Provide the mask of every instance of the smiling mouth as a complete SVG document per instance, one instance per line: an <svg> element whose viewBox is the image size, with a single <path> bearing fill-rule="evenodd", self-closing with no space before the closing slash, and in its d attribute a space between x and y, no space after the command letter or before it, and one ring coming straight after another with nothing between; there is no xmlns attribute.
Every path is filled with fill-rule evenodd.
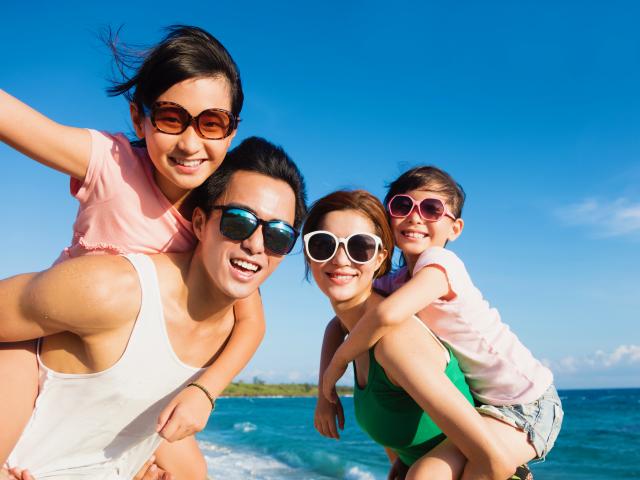
<svg viewBox="0 0 640 480"><path fill-rule="evenodd" d="M356 276L355 274L337 273L326 273L326 274L329 278L330 279L339 282L346 282L352 279Z"/></svg>
<svg viewBox="0 0 640 480"><path fill-rule="evenodd" d="M169 157L170 161L177 165L192 168L200 166L206 160L200 159L189 160L174 158L176 157Z"/></svg>
<svg viewBox="0 0 640 480"><path fill-rule="evenodd" d="M261 270L261 267L257 264L245 260L237 259L231 259L230 262L232 267L244 273L256 273Z"/></svg>
<svg viewBox="0 0 640 480"><path fill-rule="evenodd" d="M429 236L427 233L414 231L401 231L402 235L407 238L414 239L423 239Z"/></svg>

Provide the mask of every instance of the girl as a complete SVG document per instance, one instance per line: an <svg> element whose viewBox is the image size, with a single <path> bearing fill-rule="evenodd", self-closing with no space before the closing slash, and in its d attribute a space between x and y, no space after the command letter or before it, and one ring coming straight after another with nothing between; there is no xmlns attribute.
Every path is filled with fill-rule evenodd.
<svg viewBox="0 0 640 480"><path fill-rule="evenodd" d="M491 428L495 441L506 455L511 469L534 458L543 459L552 447L560 430L563 413L550 370L541 364L500 319L498 312L489 306L472 282L461 260L444 246L459 237L463 228L461 213L465 195L461 187L446 173L434 167L419 167L405 173L391 184L385 202L396 244L402 251L406 266L381 282L381 287L394 293L365 315L349 337L337 350L323 377L322 386L325 396L331 397L334 385L346 368L346 363L377 342L390 328L399 326L404 318L417 312L425 324L452 349L457 357L486 424ZM413 469L416 475L429 471L429 478L457 478L471 458L455 445L449 444L435 456L425 456Z"/></svg>
<svg viewBox="0 0 640 480"><path fill-rule="evenodd" d="M363 430L398 457L387 478L404 478L407 466L417 465L430 452L440 452L450 441L469 456L470 464L465 472L465 479L489 479L488 472L501 472L503 480L508 477L500 452L491 440L491 431L474 409L470 392L456 359L416 317L408 315L406 321L382 337L375 346L355 359L354 403L356 419ZM344 331L355 331L370 311L374 311L384 299L372 291L373 278L385 273L390 267L389 253L393 248L393 239L382 204L366 191L339 191L322 198L311 208L303 230L306 259L317 285L328 298ZM416 479L413 466L407 475ZM445 432L450 439L442 444Z"/></svg>
<svg viewBox="0 0 640 480"><path fill-rule="evenodd" d="M169 28L167 36L145 56L134 75L109 89L110 95L124 95L130 102L131 119L139 142L131 143L121 134L115 135L57 124L0 90L0 139L26 155L71 177L71 192L80 202L70 247L64 250L58 260L89 254L184 252L192 249L196 243L190 223L191 213L187 197L191 190L203 183L221 164L236 132L243 101L243 91L237 66L223 45L207 32L195 27L175 26ZM264 318L258 293L239 303L235 311L237 322L232 335L222 354L197 381L203 388L187 388L176 396L158 418L157 430L172 445L163 444L158 451L157 464L185 478L202 478L206 473L206 465L191 434L205 427L215 399L253 355L264 334ZM3 430L0 445L0 463L4 463L30 415L37 390L37 372L33 345L9 345L0 350L0 383L13 386L2 398L0 420ZM125 64L114 43L110 40L120 72Z"/></svg>

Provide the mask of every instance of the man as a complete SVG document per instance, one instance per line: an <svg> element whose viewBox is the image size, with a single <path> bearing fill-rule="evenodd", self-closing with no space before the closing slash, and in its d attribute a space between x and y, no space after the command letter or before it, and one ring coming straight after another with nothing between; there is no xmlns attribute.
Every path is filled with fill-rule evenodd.
<svg viewBox="0 0 640 480"><path fill-rule="evenodd" d="M123 256L87 256L69 260L38 274L20 275L0 282L0 341L16 341L44 337L39 344L40 393L31 419L9 459L9 465L28 469L35 478L131 479L160 444L155 422L164 405L182 388L198 388L206 401L214 401L202 385L191 383L203 367L215 361L233 329L233 302L252 294L273 271L293 245L305 211L304 183L298 170L282 150L261 139L251 138L236 148L245 153L224 164L194 195L193 229L200 243L191 253Z"/></svg>

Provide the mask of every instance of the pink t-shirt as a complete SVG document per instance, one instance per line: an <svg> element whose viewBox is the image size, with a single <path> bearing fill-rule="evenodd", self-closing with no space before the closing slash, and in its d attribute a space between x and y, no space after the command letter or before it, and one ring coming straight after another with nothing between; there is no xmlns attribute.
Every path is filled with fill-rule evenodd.
<svg viewBox="0 0 640 480"><path fill-rule="evenodd" d="M490 306L481 293L473 284L463 263L454 252L439 247L431 247L421 254L414 268L414 275L421 269L430 265L437 265L445 271L451 289L456 296L450 301L436 300L427 307L421 316L434 333L450 346L454 352L474 396L483 403L494 405L512 405L532 402L541 396L553 381L552 372L533 356L506 324L501 321L498 311ZM388 292L394 291L408 280L406 267L377 282L376 287Z"/></svg>
<svg viewBox="0 0 640 480"><path fill-rule="evenodd" d="M196 241L190 221L183 217L158 188L153 176L153 166L145 148L132 147L126 136L119 134L113 135L89 129L91 137L92 151L84 183L72 178L70 188L73 195L79 200L80 204L73 230L72 245L64 250L56 262L86 254L103 253L118 254L133 253L183 252L194 248Z"/></svg>

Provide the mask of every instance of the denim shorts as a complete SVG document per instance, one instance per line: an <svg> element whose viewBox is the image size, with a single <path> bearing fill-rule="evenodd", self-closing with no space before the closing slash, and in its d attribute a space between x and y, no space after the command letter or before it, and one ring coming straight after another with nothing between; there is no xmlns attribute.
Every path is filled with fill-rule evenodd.
<svg viewBox="0 0 640 480"><path fill-rule="evenodd" d="M488 405L481 405L477 407L479 413L493 417L528 433L528 441L533 445L538 459L543 460L552 448L560 431L563 418L563 411L560 399L555 388L552 384L540 398L530 403L500 406Z"/></svg>

